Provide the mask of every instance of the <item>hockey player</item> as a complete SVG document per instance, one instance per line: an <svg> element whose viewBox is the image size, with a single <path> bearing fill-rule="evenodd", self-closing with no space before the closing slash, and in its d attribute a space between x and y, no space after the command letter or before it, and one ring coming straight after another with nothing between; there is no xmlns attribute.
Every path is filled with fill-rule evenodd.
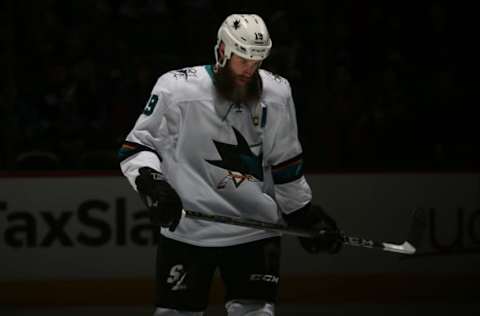
<svg viewBox="0 0 480 316"><path fill-rule="evenodd" d="M261 62L269 55L272 44L266 25L258 15L233 14L227 17L218 30L218 41L215 47L215 65L198 66L169 72L160 77L153 88L149 101L120 150L122 172L148 206L153 223L161 227L161 234L157 255L157 287L155 316L166 315L202 315L207 306L210 285L214 271L218 268L225 286L225 305L228 315L273 315L279 283L280 237L278 233L180 217L182 208L202 213L255 219L274 223L285 221L290 225L327 229L333 233L318 239L301 238L300 242L307 251L314 253L321 251L333 253L339 251L342 243L336 224L320 207L311 204L311 191L303 175L302 150L297 137L296 115L289 82L284 78L260 69Z"/></svg>

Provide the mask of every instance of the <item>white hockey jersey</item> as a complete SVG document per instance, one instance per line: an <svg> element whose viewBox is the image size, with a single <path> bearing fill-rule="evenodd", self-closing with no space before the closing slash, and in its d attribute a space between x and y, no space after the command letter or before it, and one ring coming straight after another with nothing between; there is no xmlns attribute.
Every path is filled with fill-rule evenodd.
<svg viewBox="0 0 480 316"><path fill-rule="evenodd" d="M259 71L263 84L263 92L258 106L254 108L243 105L235 105L219 97L214 89L212 66L208 65L172 71L162 75L154 86L150 99L119 152L122 171L136 190L135 181L139 167L148 166L163 173L166 179L180 196L184 209L215 215L246 218L276 223L282 221L281 212L288 214L306 205L311 199L311 191L303 175L302 149L298 139L294 104L292 99L290 86L287 80L264 70ZM176 240L199 246L228 246L279 235L273 232L185 218L183 217L174 233L162 228L162 234Z"/></svg>

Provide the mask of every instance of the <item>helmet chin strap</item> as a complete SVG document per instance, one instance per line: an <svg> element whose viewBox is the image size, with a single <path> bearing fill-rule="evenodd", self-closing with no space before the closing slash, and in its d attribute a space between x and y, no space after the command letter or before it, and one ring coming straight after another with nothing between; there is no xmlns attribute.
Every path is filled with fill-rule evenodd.
<svg viewBox="0 0 480 316"><path fill-rule="evenodd" d="M225 45L222 40L219 39L217 43L214 48L215 58L216 60L215 69L218 70L218 67L225 67L225 66L227 62L230 57L227 58L225 52ZM231 56L231 51L230 54Z"/></svg>

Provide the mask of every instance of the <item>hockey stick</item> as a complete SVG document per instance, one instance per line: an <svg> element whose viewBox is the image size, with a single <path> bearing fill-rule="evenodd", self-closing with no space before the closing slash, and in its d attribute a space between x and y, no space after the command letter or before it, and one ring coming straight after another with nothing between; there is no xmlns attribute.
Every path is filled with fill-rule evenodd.
<svg viewBox="0 0 480 316"><path fill-rule="evenodd" d="M218 215L208 215L200 212L196 212L189 210L183 210L183 216L190 218L226 224L253 228L282 233L295 236L313 238L328 233L325 231L319 231L308 229L289 227L285 225L265 222L256 220L230 217ZM416 250L414 246L408 240L401 244L396 244L371 240L360 237L349 236L343 233L344 244L350 246L378 249L385 251L410 255L414 254ZM413 225L416 226L415 220Z"/></svg>

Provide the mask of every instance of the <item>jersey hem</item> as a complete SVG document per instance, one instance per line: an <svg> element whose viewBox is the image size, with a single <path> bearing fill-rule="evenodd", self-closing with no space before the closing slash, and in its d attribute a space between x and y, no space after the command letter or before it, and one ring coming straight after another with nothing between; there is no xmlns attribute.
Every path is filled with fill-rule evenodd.
<svg viewBox="0 0 480 316"><path fill-rule="evenodd" d="M165 237L196 246L205 247L219 247L232 246L246 243L268 238L275 237L279 237L283 235L281 233L269 232L257 233L243 237L239 238L218 241L199 241L193 240L177 234L171 232L166 228L161 228L161 234Z"/></svg>

